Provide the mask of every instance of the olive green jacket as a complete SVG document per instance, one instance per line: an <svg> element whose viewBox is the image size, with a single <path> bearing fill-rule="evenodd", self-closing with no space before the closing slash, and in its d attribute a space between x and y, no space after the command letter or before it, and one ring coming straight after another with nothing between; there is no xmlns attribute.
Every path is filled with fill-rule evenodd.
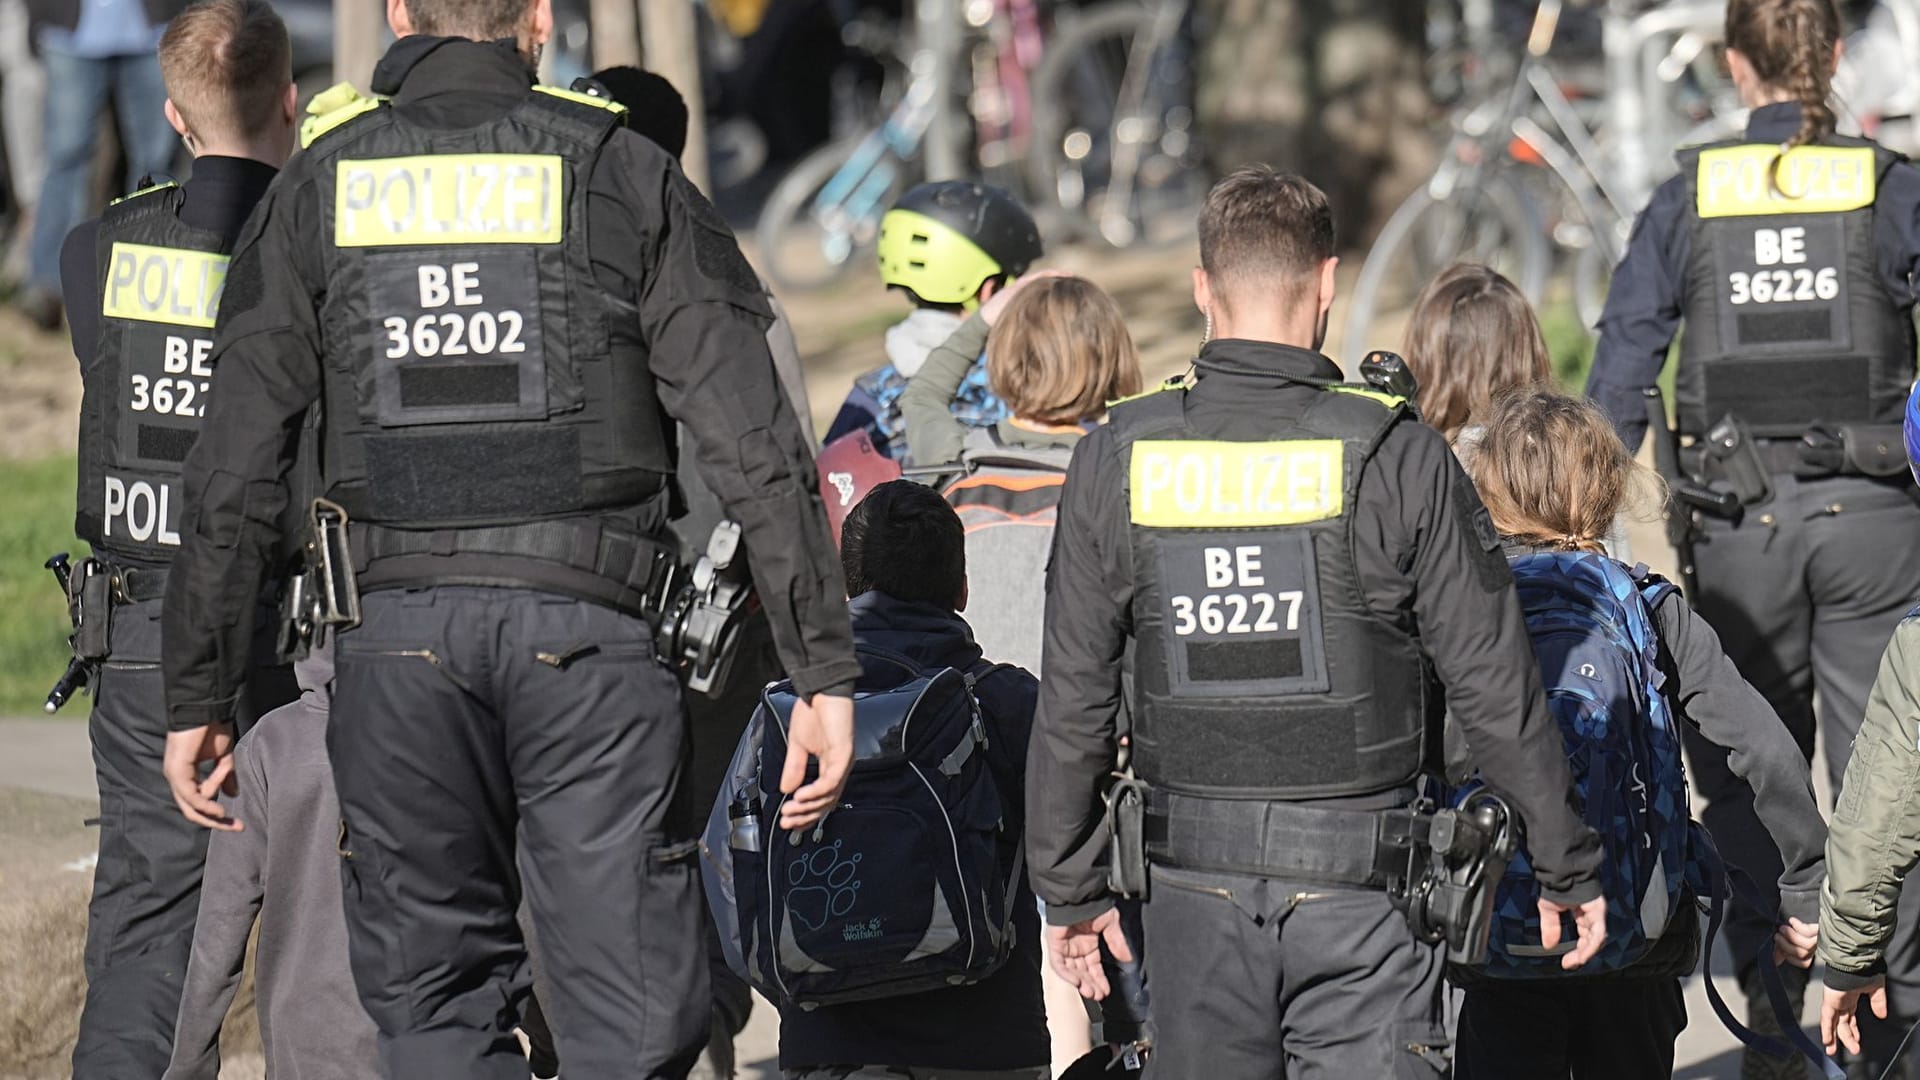
<svg viewBox="0 0 1920 1080"><path fill-rule="evenodd" d="M1899 624L1884 655L1853 748L1830 827L1827 851L1828 877L1822 895L1818 957L1827 967L1826 984L1837 989L1856 989L1885 974L1884 951L1893 932L1902 880L1920 859L1920 607Z"/></svg>

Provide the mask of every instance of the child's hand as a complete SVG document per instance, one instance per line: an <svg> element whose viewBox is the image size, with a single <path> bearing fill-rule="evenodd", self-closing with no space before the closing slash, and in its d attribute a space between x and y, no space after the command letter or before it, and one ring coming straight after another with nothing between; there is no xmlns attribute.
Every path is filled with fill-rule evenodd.
<svg viewBox="0 0 1920 1080"><path fill-rule="evenodd" d="M1777 928L1774 940L1774 959L1776 964L1790 963L1803 969L1810 968L1818 940L1818 925L1806 923L1796 918L1789 918L1788 923Z"/></svg>
<svg viewBox="0 0 1920 1080"><path fill-rule="evenodd" d="M1032 272L995 291L980 307L979 312L984 322L990 327L995 325L1000 315L1015 296L1029 283L1048 278L1068 277L1074 276L1062 270L1042 270Z"/></svg>
<svg viewBox="0 0 1920 1080"><path fill-rule="evenodd" d="M1859 1028L1857 1013L1860 1000L1864 995L1870 995L1870 1004L1875 1016L1885 1020L1889 1012L1884 978L1875 983L1857 990L1843 991L1825 987L1821 1016L1821 1034L1823 1046L1829 1055L1837 1054L1838 1045L1845 1045L1848 1050L1856 1054L1861 1052Z"/></svg>

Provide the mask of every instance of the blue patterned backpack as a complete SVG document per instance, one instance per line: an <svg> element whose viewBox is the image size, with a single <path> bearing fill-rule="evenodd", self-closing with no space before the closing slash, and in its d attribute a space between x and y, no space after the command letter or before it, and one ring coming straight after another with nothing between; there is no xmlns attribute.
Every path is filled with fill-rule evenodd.
<svg viewBox="0 0 1920 1080"><path fill-rule="evenodd" d="M1599 833L1605 853L1601 881L1609 910L1606 943L1584 971L1617 970L1634 964L1657 942L1686 898L1688 879L1704 884L1690 811L1676 713L1665 691L1654 608L1676 587L1639 565L1630 570L1603 555L1583 553L1539 553L1514 558L1512 567L1532 644L1542 672L1550 712L1560 728L1587 825ZM1571 932L1552 953L1540 947L1539 889L1523 844L1498 886L1485 974L1505 978L1560 977L1560 955L1573 947Z"/></svg>

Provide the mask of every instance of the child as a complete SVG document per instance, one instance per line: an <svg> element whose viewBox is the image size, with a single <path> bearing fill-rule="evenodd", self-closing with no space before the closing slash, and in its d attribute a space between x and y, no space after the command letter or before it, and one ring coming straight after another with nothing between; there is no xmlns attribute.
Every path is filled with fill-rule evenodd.
<svg viewBox="0 0 1920 1080"><path fill-rule="evenodd" d="M1552 374L1550 358L1532 308L1513 282L1486 266L1464 263L1448 267L1422 290L1409 319L1403 354L1418 383L1418 405L1426 422L1447 437L1465 462L1462 445L1477 441L1477 418L1493 399L1511 389L1548 384Z"/></svg>
<svg viewBox="0 0 1920 1080"><path fill-rule="evenodd" d="M1026 209L1004 191L969 181L924 183L909 190L883 218L878 246L881 275L887 287L903 291L916 310L886 333L888 364L859 378L825 437L828 444L856 431L865 431L877 450L898 461L908 450L898 398L934 348L946 342L969 313L1022 273L1043 253L1036 223ZM987 388L984 368L976 363L952 407L952 416L971 426L988 426L1006 417L1005 405Z"/></svg>
<svg viewBox="0 0 1920 1080"><path fill-rule="evenodd" d="M172 1058L163 1080L215 1080L220 1071L219 1036L241 979L250 935L259 922L254 981L267 1076L309 1080L364 1080L381 1075L374 1023L361 1006L350 972L340 868L343 839L325 739L331 701L333 666L330 649L320 649L294 666L303 697L262 717L239 742L235 752L237 791L230 805L232 819L245 823L240 831L214 831L210 836L201 903L176 1024ZM551 1079L559 1072L552 1037L536 1000L529 994L522 1028L530 1038L532 1076Z"/></svg>
<svg viewBox="0 0 1920 1080"><path fill-rule="evenodd" d="M1915 607L1898 625L1884 654L1836 801L1828 845L1832 873L1822 897L1819 958L1826 967L1821 1026L1823 1041L1830 1055L1843 1043L1854 1055L1864 1052L1857 1008L1862 995L1870 997L1873 1013L1884 1021L1889 1015L1886 955L1894 938L1903 882L1920 856L1920 746L1913 734L1920 726L1920 607ZM1914 391L1906 408L1905 442L1912 471L1920 481L1920 390ZM1899 1039L1899 1031L1883 1026L1881 1034Z"/></svg>
<svg viewBox="0 0 1920 1080"><path fill-rule="evenodd" d="M927 467L954 461L965 475L945 489L966 526L976 639L990 656L1040 671L1041 611L1027 600L1040 592L1053 530L1053 513L1072 448L1089 428L1104 418L1107 402L1138 393L1142 381L1138 356L1117 304L1097 286L1080 278L1045 271L998 292L931 355L899 399L913 461ZM989 427L969 427L947 412L984 345L990 389L1008 405L1011 416Z"/></svg>
<svg viewBox="0 0 1920 1080"><path fill-rule="evenodd" d="M1023 841L1025 760L1038 683L1030 673L986 660L959 613L969 602L965 546L960 520L937 492L915 482L894 481L877 486L852 512L843 525L842 552L856 643L894 652L926 668L951 667L976 677L975 694L986 722L988 765L1003 800L1002 865L1011 868ZM1046 1076L1049 1051L1041 998L1039 928L1035 899L1023 871L1012 897L1016 946L1002 968L978 983L908 995L805 1009L781 1008L780 1064L788 1080L832 1080L965 1075L973 1080L1040 1080Z"/></svg>
<svg viewBox="0 0 1920 1080"><path fill-rule="evenodd" d="M1598 974L1519 980L1467 978L1454 1064L1457 1080L1508 1076L1600 1078L1668 1076L1672 1071L1675 1039L1687 1023L1679 978L1692 971L1699 951L1698 928L1687 905L1677 908L1685 925L1669 925L1648 953L1631 967ZM1755 810L1768 826L1786 867L1778 885L1789 924L1778 931L1774 954L1804 968L1810 964L1824 867L1824 826L1815 805L1807 766L1785 728L1725 655L1713 631L1676 592L1668 592L1654 610L1667 698L1682 718L1713 744L1730 749L1732 767L1753 788ZM1485 432L1471 472L1494 525L1514 557L1545 551L1602 552L1602 539L1641 472L1600 411L1588 403L1534 387L1499 398L1480 417Z"/></svg>

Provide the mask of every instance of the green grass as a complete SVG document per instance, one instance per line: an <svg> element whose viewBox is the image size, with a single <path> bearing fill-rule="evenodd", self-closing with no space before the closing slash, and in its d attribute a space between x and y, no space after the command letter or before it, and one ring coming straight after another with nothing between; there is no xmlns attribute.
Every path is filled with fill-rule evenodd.
<svg viewBox="0 0 1920 1080"><path fill-rule="evenodd" d="M86 549L72 534L76 465L75 458L69 455L28 462L0 462L0 716L38 715L48 689L61 674L69 656L65 639L69 628L64 601L43 563L54 552L69 551L78 559ZM64 713L85 717L85 701L69 705Z"/></svg>

